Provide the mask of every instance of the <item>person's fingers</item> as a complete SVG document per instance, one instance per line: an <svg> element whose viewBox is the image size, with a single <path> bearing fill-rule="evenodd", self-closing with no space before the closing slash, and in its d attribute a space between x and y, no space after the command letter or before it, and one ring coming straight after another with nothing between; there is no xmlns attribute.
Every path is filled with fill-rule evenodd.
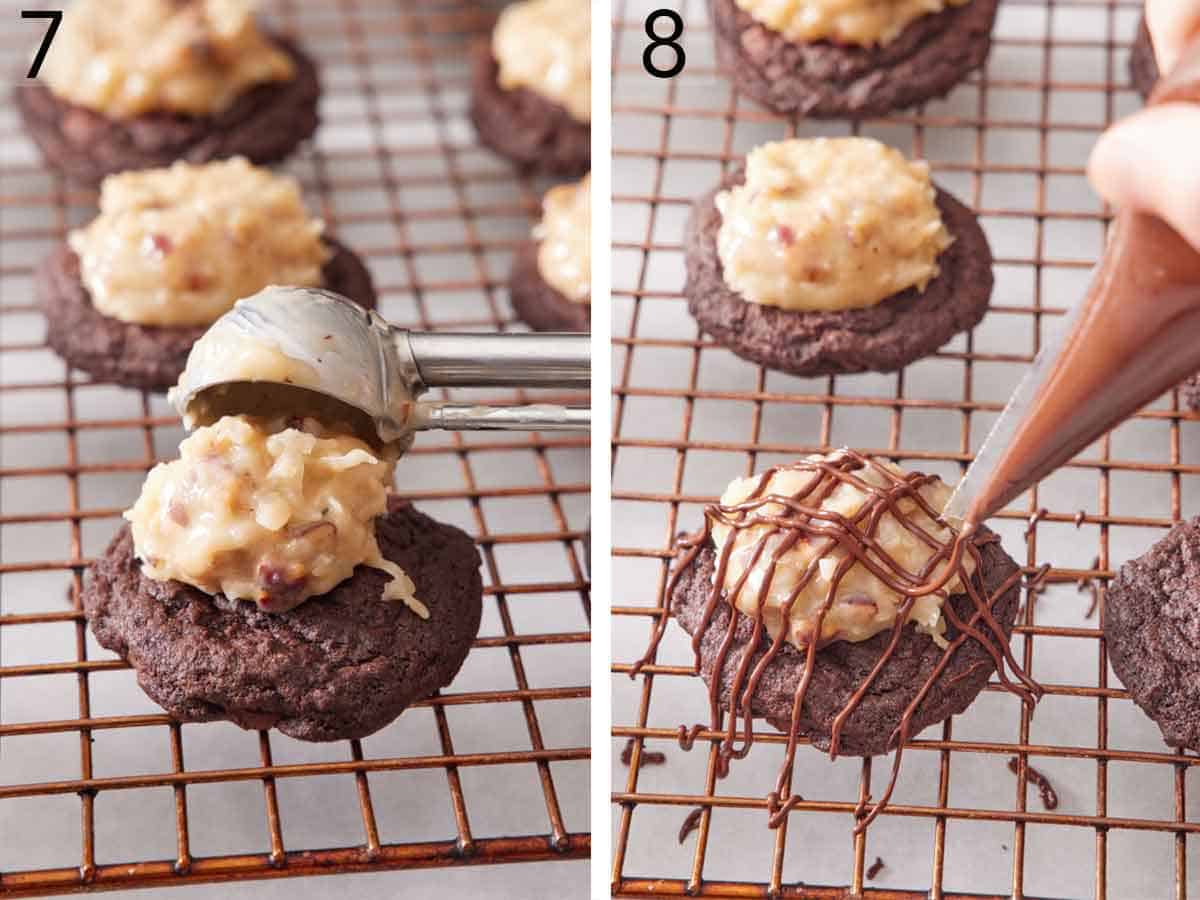
<svg viewBox="0 0 1200 900"><path fill-rule="evenodd" d="M1200 34L1200 0L1146 0L1146 18L1153 42L1160 71L1165 73L1171 70L1189 39Z"/></svg>
<svg viewBox="0 0 1200 900"><path fill-rule="evenodd" d="M1090 157L1088 175L1095 189L1115 207L1132 207L1154 213L1168 222L1196 247L1200 249L1200 167L1195 164L1195 148L1200 140L1200 107L1188 104L1166 104L1143 110L1119 122L1102 135Z"/></svg>

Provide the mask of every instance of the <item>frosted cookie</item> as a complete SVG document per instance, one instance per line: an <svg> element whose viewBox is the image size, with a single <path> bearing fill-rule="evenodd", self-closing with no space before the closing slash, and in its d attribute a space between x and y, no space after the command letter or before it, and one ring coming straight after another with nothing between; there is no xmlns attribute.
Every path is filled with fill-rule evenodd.
<svg viewBox="0 0 1200 900"><path fill-rule="evenodd" d="M885 753L926 727L965 710L987 682L1005 652L1018 607L1020 571L992 533L982 529L967 545L954 565L946 566L957 534L937 521L951 489L934 476L905 472L892 465L844 450L800 460L730 484L717 504L706 509L704 529L683 541L668 588L671 614L694 639L698 668L719 708L728 709L733 696L741 718L760 717L825 749L863 757ZM904 592L947 576L939 588L920 593L906 606ZM811 678L803 689L801 683L810 651L815 655Z"/></svg>
<svg viewBox="0 0 1200 900"><path fill-rule="evenodd" d="M944 95L987 60L999 0L730 0L709 0L718 61L741 92L776 112L817 117L861 117L878 116Z"/></svg>
<svg viewBox="0 0 1200 900"><path fill-rule="evenodd" d="M580 182L551 188L543 199L543 217L534 230L533 240L521 246L515 254L509 285L512 304L519 318L535 330L548 331L589 331L591 298L590 279L590 176L585 176Z"/></svg>
<svg viewBox="0 0 1200 900"><path fill-rule="evenodd" d="M565 176L581 176L590 169L590 5L587 0L522 0L504 8L490 38L474 48L470 115L482 143L526 170Z"/></svg>
<svg viewBox="0 0 1200 900"><path fill-rule="evenodd" d="M69 364L100 380L144 389L165 390L177 381L192 345L212 322L239 300L272 283L326 287L370 309L377 298L367 269L353 252L324 234L324 224L306 213L297 181L235 159L201 165L178 163L169 168L109 176L102 185L99 217L78 230L40 266L34 285L47 317L47 342Z"/></svg>
<svg viewBox="0 0 1200 900"><path fill-rule="evenodd" d="M1002 686L1031 708L1044 691L1021 670L1008 645L1020 594L1021 570L986 527L960 534L939 519L951 492L940 480L844 449L778 466L731 483L717 503L706 507L702 529L677 541L678 552L665 589L665 609L654 625L647 651L630 669L632 677L653 661L672 617L692 636L693 668L709 687L709 722L678 726L679 744L687 751L702 736L713 744L716 775L722 777L754 748L756 718L764 718L788 737L775 785L765 798L769 824L777 828L803 799L804 785L792 786L795 756L804 741L829 752L867 757L895 751L890 780L856 812L856 832L864 831L887 805L896 785L905 745L923 729L966 709L995 672Z"/></svg>
<svg viewBox="0 0 1200 900"><path fill-rule="evenodd" d="M694 203L687 227L685 298L703 332L742 357L768 367L803 376L895 370L938 349L954 335L977 324L986 313L993 284L991 251L977 219L968 208L933 184L927 167L874 140L862 138L822 138L768 143L749 153L746 164Z"/></svg>
<svg viewBox="0 0 1200 900"><path fill-rule="evenodd" d="M253 5L245 0L126 0L117 5L99 0L75 0L66 13L37 80L16 88L16 101L26 128L50 166L82 182L95 183L114 172L163 166L180 159L197 162L240 155L260 164L282 159L316 131L318 120L319 81L315 64L293 41L267 31L256 23Z"/></svg>
<svg viewBox="0 0 1200 900"><path fill-rule="evenodd" d="M753 749L755 717L787 733L786 754L765 805L771 827L779 826L802 799L803 786L792 786L794 757L802 741L837 755L871 756L896 751L890 780L855 826L861 832L886 807L895 786L905 745L923 729L966 709L995 672L1001 685L1031 708L1043 691L1021 668L1008 646L1020 594L1021 570L986 527L960 534L939 519L951 492L940 480L844 449L810 457L732 482L717 503L705 508L703 527L678 541L678 553L665 589L665 608L654 627L646 653L630 669L634 676L653 660L672 617L692 636L693 670L709 687L709 722L678 726L679 745L689 750L704 730L711 730L718 778Z"/></svg>
<svg viewBox="0 0 1200 900"><path fill-rule="evenodd" d="M154 467L107 552L90 567L82 597L84 610L99 643L130 661L145 692L180 721L228 719L246 728L275 728L303 740L362 738L389 723L407 707L449 683L460 668L480 625L482 588L479 555L467 534L427 517L388 493L398 450L370 446L342 429L302 418L273 420L231 415L199 429L181 443L179 459Z"/></svg>

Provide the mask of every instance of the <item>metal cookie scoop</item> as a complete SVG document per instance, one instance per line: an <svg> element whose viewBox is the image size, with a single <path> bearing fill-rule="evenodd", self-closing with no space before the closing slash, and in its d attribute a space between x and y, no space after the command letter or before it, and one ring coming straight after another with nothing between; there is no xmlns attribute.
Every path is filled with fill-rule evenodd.
<svg viewBox="0 0 1200 900"><path fill-rule="evenodd" d="M587 389L590 383L589 336L570 334L423 333L398 329L339 294L321 289L271 286L241 301L216 321L192 348L184 374L167 396L189 428L211 423L229 414L292 415L301 410L350 424L362 436L388 443L409 437L413 431L429 429L586 430L590 423L589 408L544 404L505 406L420 402L416 398L432 387L490 387Z"/></svg>

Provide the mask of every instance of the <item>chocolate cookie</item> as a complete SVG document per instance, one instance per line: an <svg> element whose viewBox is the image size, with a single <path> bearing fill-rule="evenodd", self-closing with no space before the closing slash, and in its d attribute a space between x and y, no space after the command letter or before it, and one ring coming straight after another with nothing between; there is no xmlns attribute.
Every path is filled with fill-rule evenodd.
<svg viewBox="0 0 1200 900"><path fill-rule="evenodd" d="M973 212L947 193L937 189L937 203L946 227L955 240L938 258L941 273L920 292L911 287L868 308L835 311L797 312L746 301L726 284L716 242L722 219L713 198L720 191L744 182L744 173L738 171L694 204L687 228L685 293L689 309L703 331L744 359L800 376L896 370L938 349L957 333L974 327L986 313L993 285L992 256L987 239Z"/></svg>
<svg viewBox="0 0 1200 900"><path fill-rule="evenodd" d="M453 680L469 650L480 624L482 588L479 556L471 539L457 528L437 522L394 497L387 514L375 522L382 555L406 569L432 616L424 621L400 602L380 599L389 575L363 565L334 589L282 615L263 613L253 602L214 597L176 581L158 582L142 576L128 525L119 531L104 555L92 565L82 597L85 613L100 645L123 655L135 667L141 688L174 717L183 721L231 720L245 729L275 728L297 739L323 741L363 737L385 726L411 704L429 696Z"/></svg>
<svg viewBox="0 0 1200 900"><path fill-rule="evenodd" d="M900 723L901 716L944 653L931 637L908 626L869 691L847 719L840 735L839 753L868 757L889 752L888 739ZM835 641L819 649L797 731L822 750L828 750L833 721L884 654L892 635L888 630L862 642ZM911 735L966 709L996 670L992 655L977 641L968 638L951 659L917 709L912 721ZM796 689L805 669L805 653L786 642L767 665L751 702L751 712L783 732L789 731ZM690 567L682 572L671 599L672 613L685 631L694 636L702 621L713 582L716 553L711 543L698 553ZM728 709L730 687L746 645L753 639L758 644L750 666L755 667L772 644L764 628L753 634L753 619L739 612L733 641L720 674L722 708ZM975 576L987 597L1000 588L1019 568L994 539L981 544L982 572ZM729 625L729 604L721 602L700 642L701 676L711 688L715 662ZM1010 633L1017 613L1020 590L1015 582L991 607L1006 634ZM974 602L964 593L950 596L948 603L965 622L974 612ZM949 621L945 637L952 642L958 631ZM980 535L991 537L985 528Z"/></svg>
<svg viewBox="0 0 1200 900"><path fill-rule="evenodd" d="M527 171L570 177L583 176L590 168L590 124L578 121L562 106L525 87L507 91L498 84L498 64L493 55L490 42L482 41L472 47L472 85L469 114L482 143Z"/></svg>
<svg viewBox="0 0 1200 900"><path fill-rule="evenodd" d="M1136 703L1159 726L1167 745L1200 750L1200 559L1200 519L1177 525L1142 556L1124 563L1109 586L1105 598L1104 630L1111 665Z"/></svg>
<svg viewBox="0 0 1200 900"><path fill-rule="evenodd" d="M590 304L573 302L544 280L537 263L538 247L534 242L528 242L515 252L509 282L510 296L513 307L519 318L533 329L539 331L561 331L590 332Z"/></svg>
<svg viewBox="0 0 1200 900"><path fill-rule="evenodd" d="M1129 62L1130 77L1133 87L1146 99L1152 91L1159 77L1159 71L1151 38L1144 16L1139 24L1138 30L1130 51Z"/></svg>
<svg viewBox="0 0 1200 900"><path fill-rule="evenodd" d="M944 95L987 60L999 0L976 0L916 19L889 45L868 48L821 41L803 44L793 42L761 24L730 0L709 0L718 61L740 92L781 114L797 114L818 118L879 116Z"/></svg>
<svg viewBox="0 0 1200 900"><path fill-rule="evenodd" d="M166 112L150 113L126 120L116 119L60 99L44 85L36 82L16 88L15 99L27 131L38 145L48 166L84 183L98 184L106 175L122 171L166 166L179 159L197 163L240 155L260 164L281 160L315 132L318 124L319 81L315 63L291 40L274 35L275 42L291 56L296 68L292 80L266 83L249 88L227 110L210 116L190 116Z"/></svg>
<svg viewBox="0 0 1200 900"><path fill-rule="evenodd" d="M174 385L184 368L192 344L207 330L207 326L154 326L129 323L104 315L93 305L89 293L81 281L79 259L65 242L43 262L35 277L35 289L47 317L47 343L69 365L88 373L94 380L149 390L165 390ZM375 309L376 295L369 272L357 254L333 239L324 238L333 255L323 268L323 286L350 298L366 308Z"/></svg>

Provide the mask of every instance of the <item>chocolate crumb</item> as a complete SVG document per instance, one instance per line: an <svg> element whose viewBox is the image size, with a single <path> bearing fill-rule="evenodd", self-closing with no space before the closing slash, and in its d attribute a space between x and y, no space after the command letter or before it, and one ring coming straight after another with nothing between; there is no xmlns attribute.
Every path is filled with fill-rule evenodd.
<svg viewBox="0 0 1200 900"><path fill-rule="evenodd" d="M1085 519L1086 515L1084 510L1079 510L1076 515L1074 520L1074 524L1076 528L1080 528Z"/></svg>
<svg viewBox="0 0 1200 900"><path fill-rule="evenodd" d="M1048 514L1048 510L1044 507L1039 509L1028 517L1027 524L1024 535L1027 539L1035 531L1037 523Z"/></svg>
<svg viewBox="0 0 1200 900"><path fill-rule="evenodd" d="M876 856L875 860L867 870L865 876L867 880L874 880L885 867L885 864L881 857Z"/></svg>
<svg viewBox="0 0 1200 900"><path fill-rule="evenodd" d="M678 835L678 843L682 845L690 834L699 827L700 821L704 810L703 807L697 807L689 812L681 826Z"/></svg>
<svg viewBox="0 0 1200 900"><path fill-rule="evenodd" d="M1046 776L1032 766L1026 765L1027 781L1038 789L1041 797L1042 804L1046 810L1051 811L1057 808L1059 802L1057 793ZM1011 772L1018 774L1020 770L1020 760L1015 756L1008 759L1008 767Z"/></svg>
<svg viewBox="0 0 1200 900"><path fill-rule="evenodd" d="M646 750L644 749L641 756L641 766L666 764L666 756L664 752ZM635 744L635 738L629 738L626 743L622 751L620 758L621 763L627 767L631 765L633 751Z"/></svg>

